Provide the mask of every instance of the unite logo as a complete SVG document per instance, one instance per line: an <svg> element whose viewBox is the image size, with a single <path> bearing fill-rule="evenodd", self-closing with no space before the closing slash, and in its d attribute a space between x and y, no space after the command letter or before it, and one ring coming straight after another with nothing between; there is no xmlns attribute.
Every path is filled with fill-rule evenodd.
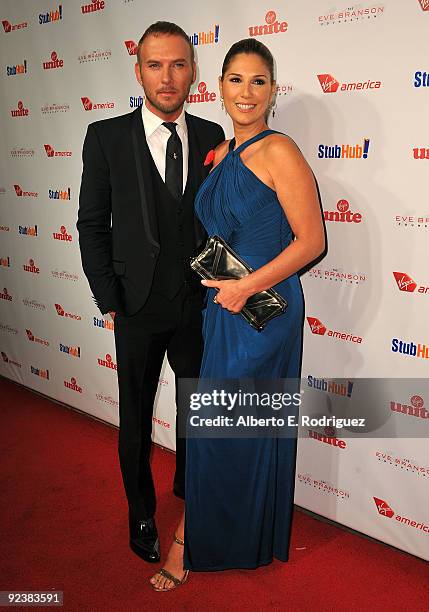
<svg viewBox="0 0 429 612"><path fill-rule="evenodd" d="M57 151L49 144L44 144L44 148L48 158L59 157L68 157L72 156L72 152L70 151Z"/></svg>
<svg viewBox="0 0 429 612"><path fill-rule="evenodd" d="M97 358L98 365L105 367L109 369L117 370L117 364L114 363L110 354L106 354L104 359L102 358Z"/></svg>
<svg viewBox="0 0 429 612"><path fill-rule="evenodd" d="M54 22L61 20L62 20L63 17L62 12L62 5L59 5L57 10L52 10L45 13L43 13L39 14L39 24L44 24Z"/></svg>
<svg viewBox="0 0 429 612"><path fill-rule="evenodd" d="M10 261L10 257L0 257L0 266L5 267L11 267Z"/></svg>
<svg viewBox="0 0 429 612"><path fill-rule="evenodd" d="M337 202L337 211L324 211L324 219L327 221L341 222L352 223L361 223L362 219L362 213L353 213L349 208L350 206L348 200L342 199Z"/></svg>
<svg viewBox="0 0 429 612"><path fill-rule="evenodd" d="M349 91L371 89L379 89L381 86L381 81L372 81L369 79L364 82L360 82L340 83L336 78L331 75L326 73L317 75L320 85L322 89L323 93L335 93L339 90L340 91Z"/></svg>
<svg viewBox="0 0 429 612"><path fill-rule="evenodd" d="M396 281L398 287L400 291L407 292L414 292L416 289L418 287L417 292L421 294L427 294L429 291L429 286L420 285L419 287L417 284L408 274L400 272L393 272L394 277Z"/></svg>
<svg viewBox="0 0 429 612"><path fill-rule="evenodd" d="M56 311L58 315L64 317L69 318L80 321L81 320L81 316L77 314L66 312L63 307L59 304L56 303L55 306Z"/></svg>
<svg viewBox="0 0 429 612"><path fill-rule="evenodd" d="M76 378L72 377L71 377L70 381L64 380L64 386L69 389L79 393L82 393L82 387L80 387L77 383Z"/></svg>
<svg viewBox="0 0 429 612"><path fill-rule="evenodd" d="M418 0L421 7L423 11L429 11L429 0Z"/></svg>
<svg viewBox="0 0 429 612"><path fill-rule="evenodd" d="M347 445L346 441L338 438L332 432L330 427L326 427L324 434L318 432L308 428L308 433L309 437L317 441L322 442L331 446L336 447L340 449L346 449Z"/></svg>
<svg viewBox="0 0 429 612"><path fill-rule="evenodd" d="M318 318L312 317L306 317L310 328L312 333L316 335L320 335L324 336L325 334L329 337L352 342L359 344L363 342L363 338L359 336L354 334L327 329L327 328Z"/></svg>
<svg viewBox="0 0 429 612"><path fill-rule="evenodd" d="M372 497L376 505L378 513L382 516L389 518L395 518L395 520L401 523L413 528L418 529L424 532L429 533L429 526L424 523L419 522L412 520L408 518L395 513L387 502L377 497Z"/></svg>
<svg viewBox="0 0 429 612"><path fill-rule="evenodd" d="M419 147L421 148L415 147L417 148L413 148L413 155L414 159L429 159L429 148Z"/></svg>
<svg viewBox="0 0 429 612"><path fill-rule="evenodd" d="M7 288L3 288L3 291L0 291L0 299L2 299L6 301L12 301L13 298L12 297L8 292Z"/></svg>
<svg viewBox="0 0 429 612"><path fill-rule="evenodd" d="M28 264L23 264L23 267L24 271L36 274L38 274L40 273L40 269L39 268L35 266L35 263L33 259L29 259L29 260Z"/></svg>
<svg viewBox="0 0 429 612"><path fill-rule="evenodd" d="M97 103L93 103L88 97L81 97L81 100L85 111L88 111L104 109L109 108L107 109L114 108L115 105L114 102Z"/></svg>
<svg viewBox="0 0 429 612"><path fill-rule="evenodd" d="M39 338L35 336L34 335L31 330L26 329L26 331L27 337L29 341L37 343L47 347L49 346L49 341L45 340L46 339Z"/></svg>
<svg viewBox="0 0 429 612"><path fill-rule="evenodd" d="M216 100L216 93L207 91L207 87L205 82L201 81L198 85L198 93L189 94L187 101L189 103L193 103L212 102Z"/></svg>
<svg viewBox="0 0 429 612"><path fill-rule="evenodd" d="M65 226L63 224L60 229L60 232L53 232L53 239L68 242L72 242L73 239L71 234L68 234Z"/></svg>
<svg viewBox="0 0 429 612"><path fill-rule="evenodd" d="M42 62L43 69L47 70L48 69L62 68L64 64L64 62L62 59L58 59L58 55L55 51L51 51L51 59L47 61Z"/></svg>
<svg viewBox="0 0 429 612"><path fill-rule="evenodd" d="M38 235L37 225L33 226L20 226L19 224L18 229L18 234L20 235L24 235L33 237L37 237Z"/></svg>
<svg viewBox="0 0 429 612"><path fill-rule="evenodd" d="M89 4L83 5L81 6L81 10L82 14L92 13L97 11L102 10L105 8L105 1L103 0L91 0L93 1Z"/></svg>
<svg viewBox="0 0 429 612"><path fill-rule="evenodd" d="M22 29L28 27L28 22L23 22L16 24L12 24L7 20L2 20L2 23L4 30L5 33L9 33L16 30Z"/></svg>
<svg viewBox="0 0 429 612"><path fill-rule="evenodd" d="M15 109L11 109L11 116L14 117L27 117L29 114L29 109L25 107L23 102L20 99L17 104L17 108Z"/></svg>
<svg viewBox="0 0 429 612"><path fill-rule="evenodd" d="M7 76L11 76L19 74L26 74L27 72L27 60L23 60L23 63L12 66L7 66L6 68L6 72Z"/></svg>
<svg viewBox="0 0 429 612"><path fill-rule="evenodd" d="M424 400L422 396L418 395L413 395L410 399L410 404L412 405L403 404L399 402L393 401L390 402L390 407L391 411L401 413L409 416L422 418L425 419L429 419L429 411L425 408L424 404Z"/></svg>
<svg viewBox="0 0 429 612"><path fill-rule="evenodd" d="M14 186L15 192L17 197L38 197L38 193L36 192L28 191L24 191L19 184L14 184Z"/></svg>
<svg viewBox="0 0 429 612"><path fill-rule="evenodd" d="M132 40L125 40L124 43L126 47L128 54L131 56L137 55L137 52L138 46L136 42Z"/></svg>
<svg viewBox="0 0 429 612"><path fill-rule="evenodd" d="M279 22L275 11L271 10L266 13L265 18L265 24L262 25L252 26L249 27L249 36L252 37L272 34L285 33L288 28L288 23L285 21Z"/></svg>

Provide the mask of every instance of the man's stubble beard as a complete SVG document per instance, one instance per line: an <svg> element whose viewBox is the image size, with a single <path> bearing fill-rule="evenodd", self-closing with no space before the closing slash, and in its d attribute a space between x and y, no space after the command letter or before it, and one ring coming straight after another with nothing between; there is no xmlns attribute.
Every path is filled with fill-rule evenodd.
<svg viewBox="0 0 429 612"><path fill-rule="evenodd" d="M167 115L174 113L180 109L184 104L189 94L189 90L188 92L181 102L177 102L173 105L163 104L157 100L155 100L149 96L145 92L145 96L152 106L161 112Z"/></svg>
<svg viewBox="0 0 429 612"><path fill-rule="evenodd" d="M183 98L180 102L177 102L173 105L163 104L158 101L154 99L145 92L145 96L152 106L162 113L167 114L172 114L182 108L189 94L192 83L190 83L187 91Z"/></svg>

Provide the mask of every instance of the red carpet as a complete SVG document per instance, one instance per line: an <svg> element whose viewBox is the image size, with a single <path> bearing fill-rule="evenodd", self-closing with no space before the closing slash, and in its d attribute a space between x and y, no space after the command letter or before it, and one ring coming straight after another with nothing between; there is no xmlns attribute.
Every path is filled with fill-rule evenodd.
<svg viewBox="0 0 429 612"><path fill-rule="evenodd" d="M291 557L288 564L276 563L254 571L233 571L213 573L191 573L187 584L171 593L154 593L147 582L156 567L147 565L130 551L127 544L127 510L117 458L117 430L38 396L4 379L0 379L1 407L1 524L2 528L0 590L63 590L65 610L148 610L294 610L331 611L337 609L366 610L373 608L394 612L429 610L428 565L422 560L317 520L299 511L295 511ZM167 552L181 505L171 492L174 455L156 447L153 458L153 466L158 492L157 520L163 552Z"/></svg>

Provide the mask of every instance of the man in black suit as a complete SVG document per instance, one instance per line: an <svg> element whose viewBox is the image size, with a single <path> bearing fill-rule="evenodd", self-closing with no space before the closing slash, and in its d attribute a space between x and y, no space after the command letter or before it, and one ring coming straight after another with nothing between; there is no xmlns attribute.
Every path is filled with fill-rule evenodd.
<svg viewBox="0 0 429 612"><path fill-rule="evenodd" d="M201 249L205 239L204 232L194 213L194 197L209 168L204 163L208 152L225 139L220 125L184 113L184 104L196 75L193 47L184 31L176 25L168 22L157 22L147 29L139 42L135 75L146 93L143 106L130 113L89 124L83 148L83 169L77 226L83 267L98 307L103 314L110 312L115 321L115 335L120 407L119 458L129 509L130 545L134 552L149 563L160 560L158 535L155 522L156 499L150 464L153 405L165 352L177 379L198 377L202 352L201 315L203 299L200 282L190 268L189 259ZM184 499L185 441L176 436L176 468L173 491Z"/></svg>

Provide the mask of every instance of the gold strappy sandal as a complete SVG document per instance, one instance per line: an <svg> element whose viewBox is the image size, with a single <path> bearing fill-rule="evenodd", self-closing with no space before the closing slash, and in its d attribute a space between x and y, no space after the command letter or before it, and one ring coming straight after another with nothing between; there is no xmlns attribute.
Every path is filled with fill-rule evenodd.
<svg viewBox="0 0 429 612"><path fill-rule="evenodd" d="M186 570L182 579L180 579L173 575L167 570L165 568L161 568L157 573L172 581L175 586L170 588L164 588L160 589L156 587L156 586L152 584L153 590L160 592L172 591L179 586L184 584L187 579L189 574L189 570ZM175 533L174 537L174 541L179 545L184 546L184 541L178 538Z"/></svg>

